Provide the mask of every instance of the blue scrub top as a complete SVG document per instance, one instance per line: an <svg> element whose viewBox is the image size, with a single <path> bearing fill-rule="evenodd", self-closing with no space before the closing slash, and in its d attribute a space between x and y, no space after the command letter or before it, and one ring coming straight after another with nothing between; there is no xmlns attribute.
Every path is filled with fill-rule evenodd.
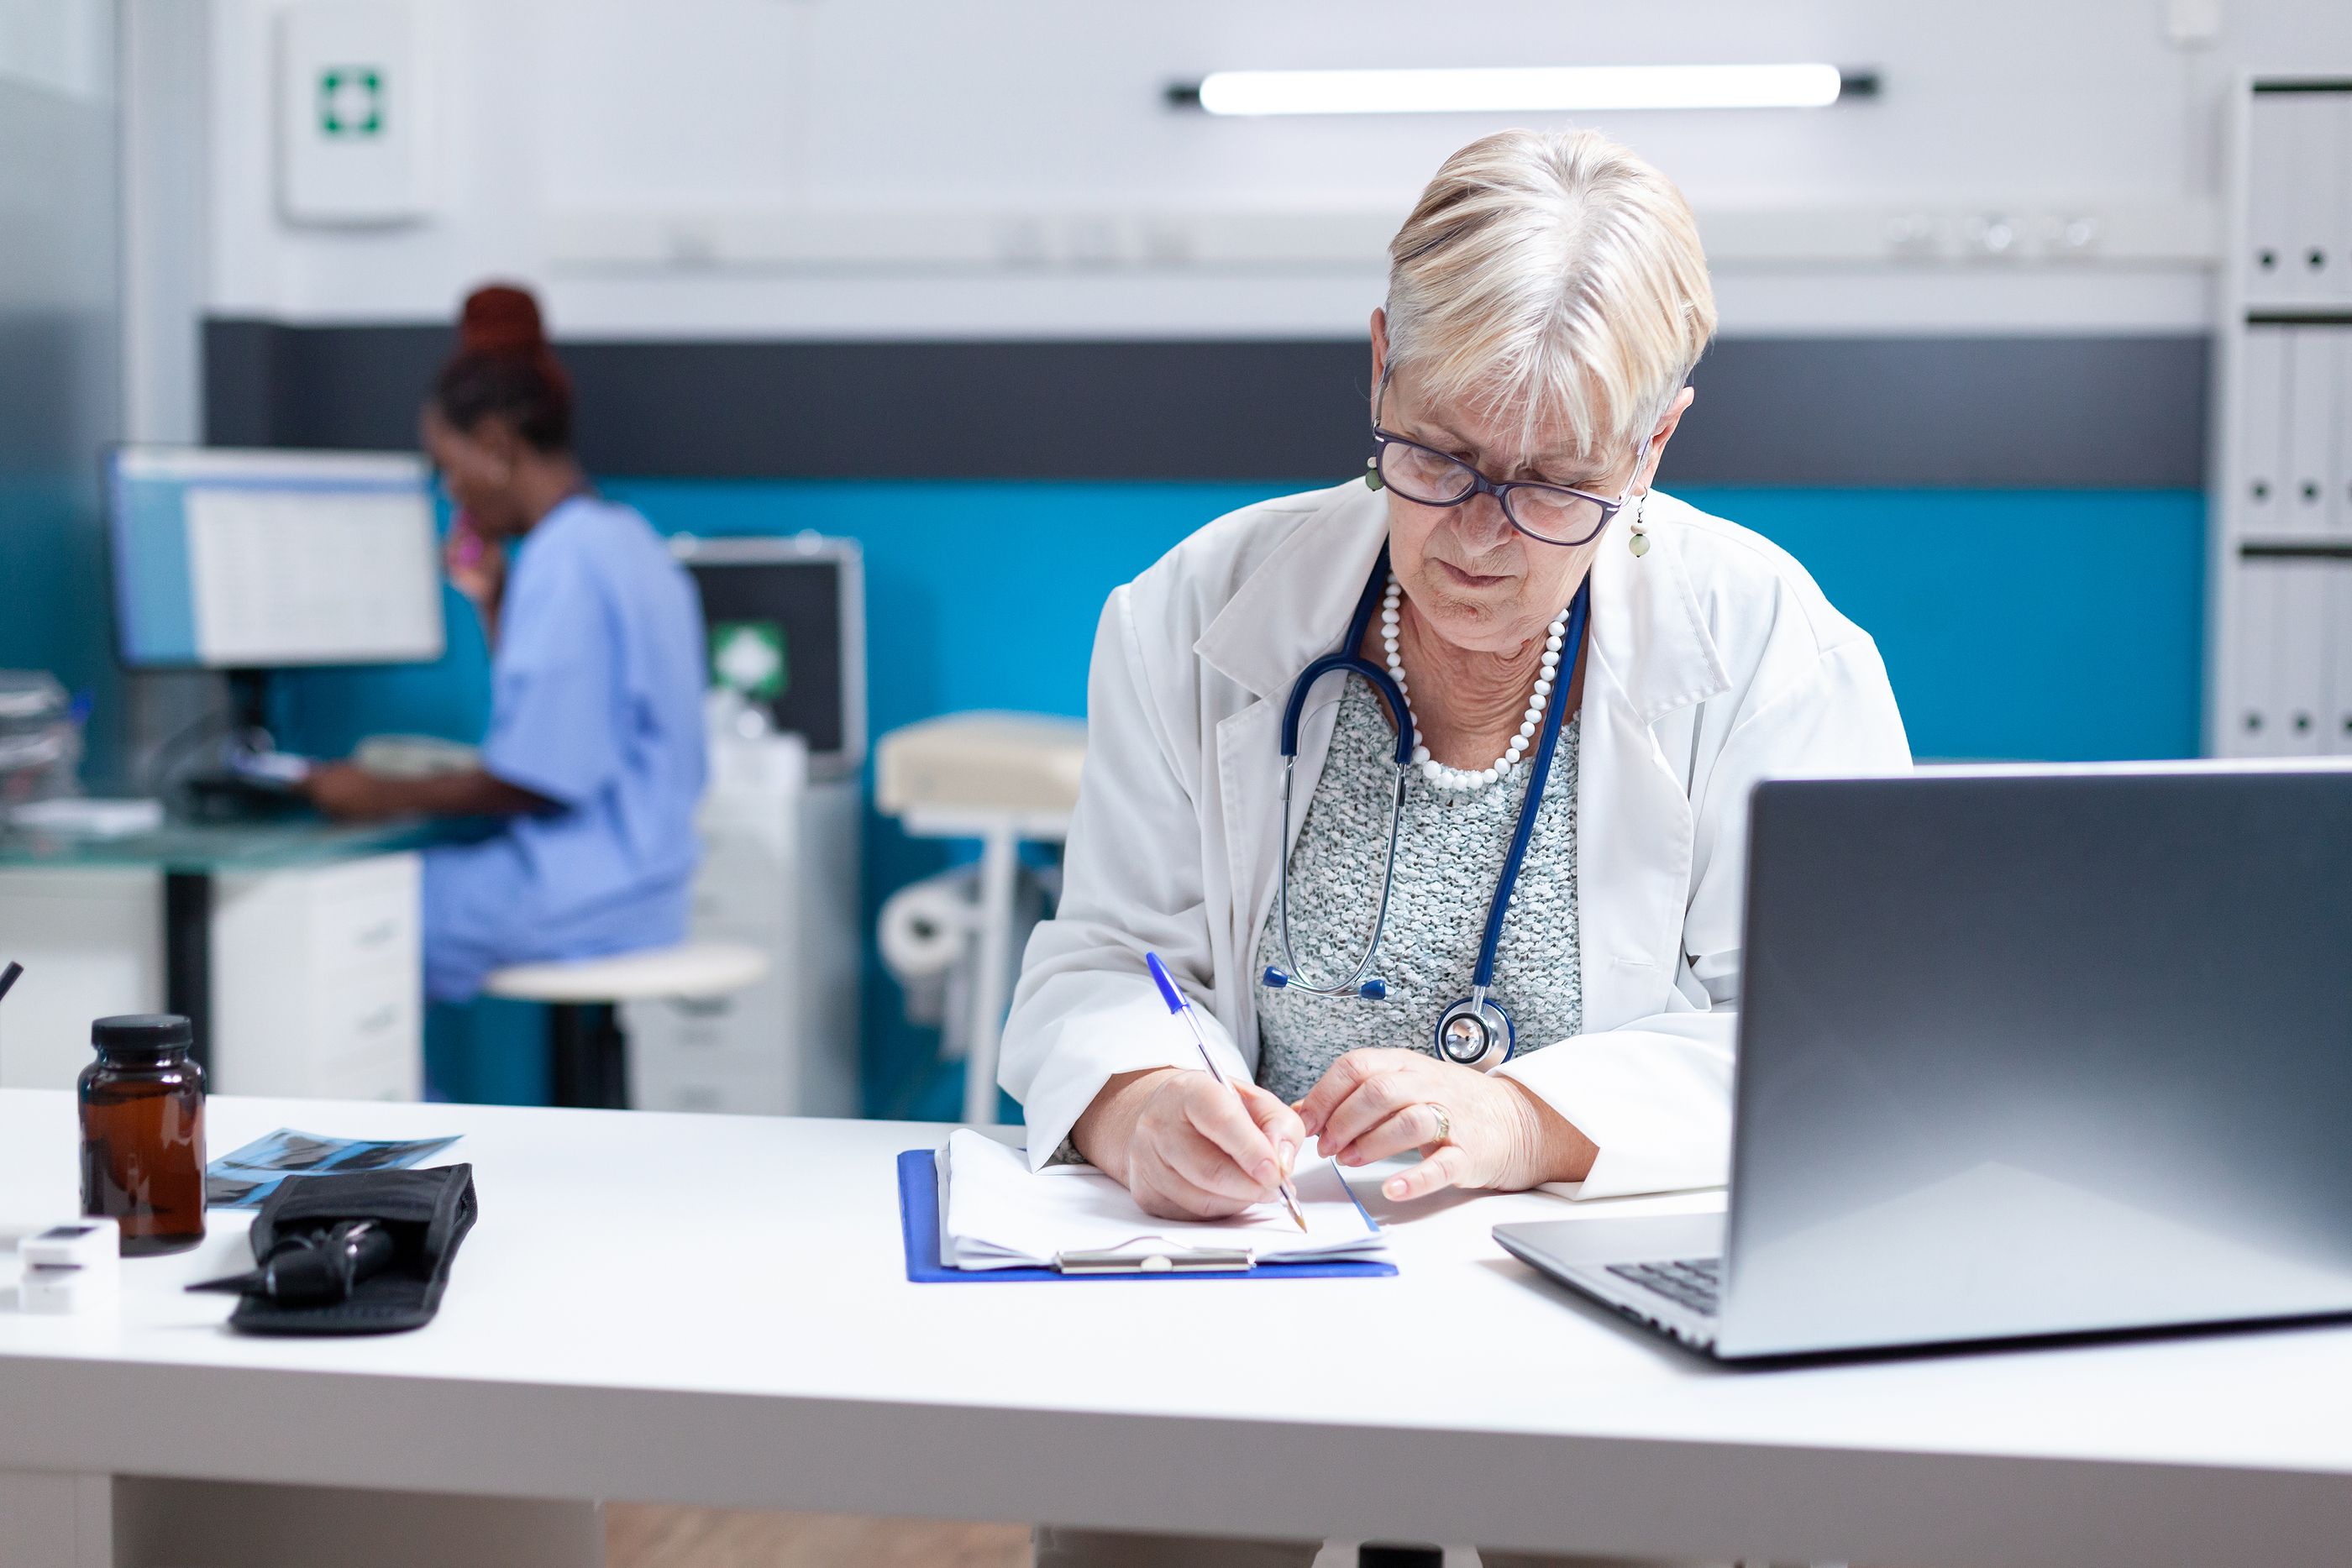
<svg viewBox="0 0 2352 1568"><path fill-rule="evenodd" d="M700 854L693 821L707 778L702 708L707 650L698 597L689 577L635 509L592 497L567 499L525 535L510 564L492 664L493 703L481 765L494 776L554 801L558 810L518 817L489 841L427 852L423 881L425 991L436 1001L474 997L489 970L510 964L595 956L677 943L686 933L690 880Z"/></svg>

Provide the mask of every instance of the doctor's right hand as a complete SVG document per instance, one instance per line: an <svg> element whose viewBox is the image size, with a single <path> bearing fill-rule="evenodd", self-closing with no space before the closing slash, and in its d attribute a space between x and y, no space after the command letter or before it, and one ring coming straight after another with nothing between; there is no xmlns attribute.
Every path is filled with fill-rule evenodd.
<svg viewBox="0 0 2352 1568"><path fill-rule="evenodd" d="M1072 1139L1090 1163L1122 1181L1146 1213L1167 1219L1217 1218L1278 1198L1278 1182L1289 1174L1307 1138L1300 1117L1275 1095L1253 1084L1220 1083L1203 1070L1160 1068L1117 1076L1108 1081L1073 1129Z"/></svg>

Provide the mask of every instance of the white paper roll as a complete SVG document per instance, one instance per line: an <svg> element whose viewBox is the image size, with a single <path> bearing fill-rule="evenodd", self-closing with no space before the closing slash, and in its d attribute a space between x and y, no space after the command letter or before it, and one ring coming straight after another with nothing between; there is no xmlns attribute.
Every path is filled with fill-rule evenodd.
<svg viewBox="0 0 2352 1568"><path fill-rule="evenodd" d="M903 986L930 980L946 973L963 954L973 919L971 893L975 868L965 866L909 884L887 899L878 916L878 946L885 965Z"/></svg>

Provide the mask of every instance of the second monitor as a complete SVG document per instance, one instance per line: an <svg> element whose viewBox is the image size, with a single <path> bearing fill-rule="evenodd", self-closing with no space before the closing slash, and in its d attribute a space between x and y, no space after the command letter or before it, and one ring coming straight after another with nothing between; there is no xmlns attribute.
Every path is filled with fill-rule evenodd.
<svg viewBox="0 0 2352 1568"><path fill-rule="evenodd" d="M120 643L123 664L133 668L255 669L302 665L430 662L444 650L443 601L429 469L411 455L130 446L110 453L107 480Z"/></svg>

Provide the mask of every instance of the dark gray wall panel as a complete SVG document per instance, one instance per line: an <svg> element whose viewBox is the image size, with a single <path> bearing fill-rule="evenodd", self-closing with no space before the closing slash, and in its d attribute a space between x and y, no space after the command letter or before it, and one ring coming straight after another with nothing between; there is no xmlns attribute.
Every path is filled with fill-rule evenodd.
<svg viewBox="0 0 2352 1568"><path fill-rule="evenodd" d="M208 319L204 336L205 431L207 443L218 445L407 449L418 443L418 412L455 336L450 329L399 326L297 328L257 320Z"/></svg>
<svg viewBox="0 0 2352 1568"><path fill-rule="evenodd" d="M1670 473L1685 482L1991 487L2202 487L2210 340L2184 337L1760 339L1719 342L1693 379L1699 397L1669 454Z"/></svg>
<svg viewBox="0 0 2352 1568"><path fill-rule="evenodd" d="M1360 341L1315 340L1009 342L579 341L561 346L580 391L580 451L592 470L619 475L734 477L1140 478L1294 481L1355 472L1365 455L1368 349ZM2202 338L1736 340L1717 344L1696 377L1701 398L1668 459L1671 481L1682 483L2026 487L2198 487L2202 482L2208 348ZM383 447L412 444L417 407L451 339L445 328L290 326L219 319L206 331L206 433L215 444Z"/></svg>

